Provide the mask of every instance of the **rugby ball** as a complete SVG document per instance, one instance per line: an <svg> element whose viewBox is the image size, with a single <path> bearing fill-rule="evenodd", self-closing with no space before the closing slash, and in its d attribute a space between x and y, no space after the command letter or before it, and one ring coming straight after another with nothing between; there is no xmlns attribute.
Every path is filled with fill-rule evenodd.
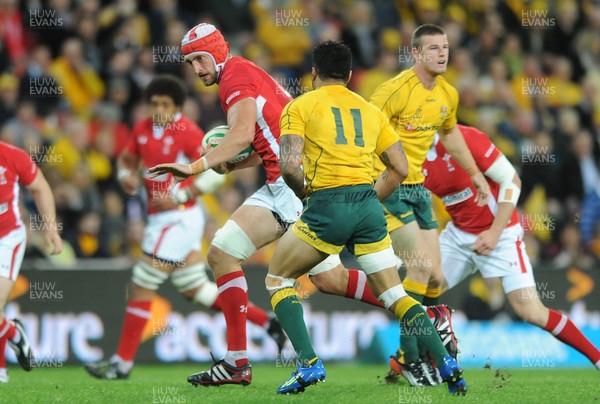
<svg viewBox="0 0 600 404"><path fill-rule="evenodd" d="M222 125L211 129L205 134L202 142L202 146L204 150L208 150L210 148L216 148L220 144L229 128L227 125ZM253 152L253 148L254 147L250 146L238 153L234 158L229 161L229 163L235 163L240 162L246 159Z"/></svg>

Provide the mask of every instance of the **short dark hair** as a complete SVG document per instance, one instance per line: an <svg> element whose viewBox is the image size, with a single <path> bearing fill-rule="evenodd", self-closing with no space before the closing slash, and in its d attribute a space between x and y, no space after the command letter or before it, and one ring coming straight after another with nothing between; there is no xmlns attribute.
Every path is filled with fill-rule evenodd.
<svg viewBox="0 0 600 404"><path fill-rule="evenodd" d="M416 28L412 35L411 44L412 48L417 48L418 50L422 46L421 41L421 37L428 35L446 35L445 30L441 27L437 25L433 24L425 24Z"/></svg>
<svg viewBox="0 0 600 404"><path fill-rule="evenodd" d="M171 97L176 106L183 106L187 93L184 83L180 79L173 75L167 74L157 76L150 82L145 91L145 98L147 102L150 102L151 98L156 95Z"/></svg>
<svg viewBox="0 0 600 404"><path fill-rule="evenodd" d="M352 54L350 48L341 42L336 42L328 40L317 45L314 49L312 55L312 59L313 65L317 72L317 75L322 79L331 79L348 80L352 66Z"/></svg>

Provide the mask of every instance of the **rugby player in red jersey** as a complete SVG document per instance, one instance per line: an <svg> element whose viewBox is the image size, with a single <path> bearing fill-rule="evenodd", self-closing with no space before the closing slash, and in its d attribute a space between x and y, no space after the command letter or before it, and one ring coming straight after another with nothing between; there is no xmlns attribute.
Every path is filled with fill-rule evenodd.
<svg viewBox="0 0 600 404"><path fill-rule="evenodd" d="M296 221L302 210L301 202L283 180L279 168L279 121L283 108L292 98L267 72L242 57L231 57L229 46L218 29L214 25L202 23L192 28L182 40L182 54L205 86L218 85L221 105L227 116L228 131L220 144L198 160L190 164L159 164L148 171L155 176L171 173L180 180L212 168L222 172L263 164L267 177L266 184L244 201L222 228L217 231L208 252L208 263L214 272L227 328L228 349L225 358L215 363L209 370L191 375L187 380L194 385L249 384L253 374L247 356L246 323L248 308L247 282L240 264L262 247L280 238L290 224ZM227 163L243 150L251 146L255 150L248 158L235 164Z"/></svg>
<svg viewBox="0 0 600 404"><path fill-rule="evenodd" d="M51 248L50 254L55 255L62 251L62 241L58 232L54 200L51 189L42 173L26 152L4 142L0 142L0 383L7 383L9 379L6 367L5 349L7 342L15 352L19 363L24 370L31 371L33 363L33 353L23 326L18 319L10 321L4 316L4 309L10 292L19 273L26 246L26 230L19 207L19 195L20 185L24 186L32 195L38 212L37 216L43 229L45 243Z"/></svg>
<svg viewBox="0 0 600 404"><path fill-rule="evenodd" d="M93 376L103 379L120 379L127 378L133 366L134 357L141 342L143 331L151 315L150 309L155 292L169 277L174 285L183 296L195 303L218 310L222 310L223 302L219 299L217 285L208 278L205 266L201 259L200 251L205 221L204 215L194 196L204 192L213 192L223 181L223 176L211 170L176 185L176 181L170 173L151 178L146 169L164 161L180 162L193 161L201 157L203 132L195 123L180 113L186 97L186 90L183 83L174 76L164 75L154 78L146 90L146 96L151 116L136 123L128 146L119 159L118 179L124 191L131 195L136 194L140 184L139 170L141 166L147 199L148 220L142 244L143 255L133 268L128 302L120 339L116 353L110 360L86 364L85 368ZM285 341L285 337L277 320L255 305L247 303L247 320L266 328L281 349Z"/></svg>
<svg viewBox="0 0 600 404"><path fill-rule="evenodd" d="M443 274L435 274L428 287L439 287L444 291L452 288L472 273L479 271L484 278L500 277L509 302L517 315L523 320L551 333L559 340L582 353L600 370L600 351L588 340L568 317L558 311L547 308L539 299L530 261L526 253L522 228L515 209L521 189L521 182L515 170L506 158L494 145L485 134L475 128L458 125L479 169L485 174L492 192L492 196L486 206L479 207L475 202L476 191L471 182L469 176L446 151L442 143L436 139L426 158L423 169L426 179L424 185L442 200L452 220L439 236Z"/></svg>

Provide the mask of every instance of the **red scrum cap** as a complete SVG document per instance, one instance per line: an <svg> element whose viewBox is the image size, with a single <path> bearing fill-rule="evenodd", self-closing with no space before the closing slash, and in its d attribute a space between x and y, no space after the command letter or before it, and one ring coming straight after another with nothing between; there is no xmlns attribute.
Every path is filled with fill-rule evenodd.
<svg viewBox="0 0 600 404"><path fill-rule="evenodd" d="M182 41L181 48L182 54L186 60L190 60L199 55L209 55L213 61L217 74L218 78L229 54L229 46L220 31L214 25L203 23L197 25L187 32Z"/></svg>

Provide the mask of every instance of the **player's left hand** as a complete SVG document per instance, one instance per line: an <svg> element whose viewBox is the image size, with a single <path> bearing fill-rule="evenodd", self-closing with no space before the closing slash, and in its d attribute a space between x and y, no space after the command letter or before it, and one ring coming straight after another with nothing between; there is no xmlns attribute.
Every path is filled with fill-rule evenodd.
<svg viewBox="0 0 600 404"><path fill-rule="evenodd" d="M150 179L153 179L161 175L169 173L173 174L173 175L177 181L182 181L192 175L191 169L189 165L176 163L166 163L157 165L148 169L148 171L151 175Z"/></svg>
<svg viewBox="0 0 600 404"><path fill-rule="evenodd" d="M491 191L488 183L484 175L480 172L476 173L471 178L474 185L477 190L477 194L475 200L475 201L479 207L485 206L488 202L491 194Z"/></svg>
<svg viewBox="0 0 600 404"><path fill-rule="evenodd" d="M500 236L491 230L487 230L480 233L472 247L472 250L478 254L483 255L490 255L497 244Z"/></svg>

